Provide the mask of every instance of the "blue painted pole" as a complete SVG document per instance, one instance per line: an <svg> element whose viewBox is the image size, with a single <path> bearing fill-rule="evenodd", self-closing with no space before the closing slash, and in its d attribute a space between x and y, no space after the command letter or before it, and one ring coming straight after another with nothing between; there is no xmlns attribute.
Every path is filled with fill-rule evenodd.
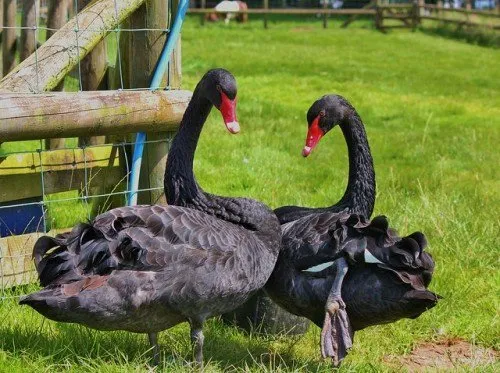
<svg viewBox="0 0 500 373"><path fill-rule="evenodd" d="M180 33L185 16L189 6L189 0L180 0L177 13L171 28L153 75L150 87L151 90L155 90L159 89L163 76L167 70L170 57L180 35ZM131 206L137 205L137 193L139 184L140 168L141 168L144 145L146 138L146 133L142 132L137 133L135 143L131 169L130 185L127 204Z"/></svg>

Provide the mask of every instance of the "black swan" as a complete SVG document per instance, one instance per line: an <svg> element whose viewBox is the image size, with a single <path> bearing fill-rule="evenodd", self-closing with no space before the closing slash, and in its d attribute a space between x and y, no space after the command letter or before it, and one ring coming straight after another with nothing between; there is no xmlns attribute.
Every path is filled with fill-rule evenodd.
<svg viewBox="0 0 500 373"><path fill-rule="evenodd" d="M273 210L282 224L290 222L311 214L324 212L337 213L342 211L359 214L369 218L372 214L375 205L376 189L374 165L363 122L353 106L342 96L330 94L326 95L315 101L309 109L307 114L308 130L306 141L302 154L308 156L323 136L337 125L341 128L347 144L349 159L349 174L347 187L342 198L332 206L319 208L315 208L295 206L283 206ZM306 331L308 324L305 320L287 315L279 315L278 307L267 301L264 292L260 292L244 306L229 314L225 315L225 320L245 328L254 327L258 324L268 324L265 319L273 319L270 330L274 330L277 322L284 325L276 328L298 333L302 333Z"/></svg>
<svg viewBox="0 0 500 373"><path fill-rule="evenodd" d="M344 98L338 95L325 95L312 104L307 114L308 130L305 146L302 153L306 158L324 135L338 124L341 129L348 147L349 163L349 175L347 187L343 196L337 203L329 207L319 208L313 208L294 206L283 206L274 210L279 219L281 224L289 222L315 212L338 212L345 211L362 215L368 218L371 217L374 208L376 188L373 162L363 122L353 106Z"/></svg>
<svg viewBox="0 0 500 373"><path fill-rule="evenodd" d="M265 288L273 300L287 311L308 318L322 329L320 346L323 357L331 357L335 365L339 365L352 345L354 331L373 325L392 322L404 318L416 318L424 311L435 306L439 297L427 290L434 268L432 257L425 251L426 239L419 231L401 239L390 227L385 216L379 216L370 221L359 215L343 213L317 213L282 226L283 234L283 246L275 268ZM337 263L346 259L353 264L346 275L346 267ZM337 259L341 253L345 259ZM347 312L340 312L344 307Z"/></svg>
<svg viewBox="0 0 500 373"><path fill-rule="evenodd" d="M388 222L381 217L375 219L369 229L360 229L354 237L344 236L341 244L333 232L338 232L339 221L351 222L361 219L353 228L363 228L365 223L362 216L369 217L373 210L375 199L375 177L372 159L363 124L355 109L343 97L336 95L327 95L316 101L308 111L307 118L309 127L303 155L307 157L323 136L337 124L341 127L349 149L349 182L343 198L335 205L325 208L308 208L293 206L285 206L275 210L282 226L282 252L279 257L277 266L265 289L278 304L295 315L304 316L323 327L321 346L324 356L330 356L337 362L342 360L350 343L349 334L349 321L342 296L344 292L341 283L357 276L347 276L348 260L352 264L350 268L363 273L366 278L379 277L377 267L365 263L375 263L386 268L385 276L391 277L386 270L399 271L405 265L394 261L394 255L399 249L390 245L380 252L378 245L365 251L366 242L370 243L375 228L388 233ZM367 313L357 312L355 324L361 325L365 322L366 326L395 320L418 311L419 307L412 308L403 298L394 298L392 307L381 302L373 304L371 309L376 311L377 317L372 317ZM304 290L297 292L297 283L305 284L310 278L300 272L308 266L323 265L326 260L331 268L326 272L316 295ZM351 280L351 290L361 297L357 301L369 303L368 291L375 298L383 296L382 288L375 287L370 290L369 284L360 283L356 291L356 284ZM226 318L240 320L247 316L251 321L256 313L247 306L250 302ZM423 249L426 245L422 234L418 233L408 238L400 239L395 236L390 242L402 241L403 248L409 240ZM433 261L425 254L429 260L424 263L425 276L431 277ZM278 315L273 306L267 306L267 312ZM351 260L352 250L359 252L356 260ZM396 288L405 288L405 281L396 283ZM287 294L280 298L275 294ZM353 212L360 214L348 217ZM377 256L371 253L378 250ZM315 287L319 280L314 279ZM291 256L294 260L285 259Z"/></svg>
<svg viewBox="0 0 500 373"><path fill-rule="evenodd" d="M177 206L141 206L116 208L98 216L90 223L77 225L71 232L52 237L43 236L36 242L33 253L40 282L44 289L22 298L19 303L29 305L43 315L55 321L79 323L99 330L123 330L139 333L147 333L154 352L154 363L158 363L157 333L185 321L190 323L195 361L201 363L203 359L203 323L208 318L231 310L242 304L256 291L264 286L274 267L280 246L281 234L279 222L272 211L261 203L250 199L218 197L216 201L206 198L203 211ZM221 69L208 71L196 87L168 157L170 164L178 158L180 167L192 154L205 119L213 104L221 111L229 130L236 133L239 128L235 118L236 83L231 74Z"/></svg>

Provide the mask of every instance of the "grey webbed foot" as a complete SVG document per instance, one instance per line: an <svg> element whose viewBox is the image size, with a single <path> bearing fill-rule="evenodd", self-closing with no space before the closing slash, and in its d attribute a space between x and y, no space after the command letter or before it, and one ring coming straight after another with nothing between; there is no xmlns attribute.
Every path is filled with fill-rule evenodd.
<svg viewBox="0 0 500 373"><path fill-rule="evenodd" d="M339 366L342 361L347 355L348 349L352 348L352 336L351 329L344 302L340 297L332 296L327 301L325 317L321 334L321 351L323 358L331 357L332 361L335 366Z"/></svg>
<svg viewBox="0 0 500 373"><path fill-rule="evenodd" d="M348 265L345 258L340 258L334 262L336 269L336 273L325 307L325 317L321 334L321 338L320 345L323 358L331 357L335 366L339 366L341 362L347 355L348 349L352 348L352 331L346 310L346 306L341 296L341 292L342 284L348 269Z"/></svg>

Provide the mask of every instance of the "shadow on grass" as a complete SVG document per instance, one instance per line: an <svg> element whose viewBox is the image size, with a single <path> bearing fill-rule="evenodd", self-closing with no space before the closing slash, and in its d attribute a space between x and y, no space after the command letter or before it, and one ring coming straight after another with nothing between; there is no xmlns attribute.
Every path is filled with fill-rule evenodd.
<svg viewBox="0 0 500 373"><path fill-rule="evenodd" d="M102 332L71 324L55 323L44 319L40 324L37 316L35 322L14 326L7 324L0 327L0 348L15 358L33 361L42 361L44 365L62 364L79 366L83 362L98 367L103 365L116 365L123 366L129 364L147 366L152 355L146 336L123 332ZM257 336L240 332L235 328L226 326L217 318L206 322L204 354L206 363L224 370L244 370L250 367L272 371L276 369L285 370L301 368L294 360L292 349L298 339L281 337ZM161 364L166 370L176 368L186 368L192 364L191 349L187 323L160 334L160 346L162 355ZM271 344L277 340L289 346L284 352L275 352ZM318 371L322 363L311 361L307 363L308 370Z"/></svg>
<svg viewBox="0 0 500 373"><path fill-rule="evenodd" d="M491 30L477 27L472 27L449 25L439 25L434 27L422 27L421 31L426 34L434 36L439 36L444 38L457 40L480 46L496 48L500 48L500 32L496 32Z"/></svg>

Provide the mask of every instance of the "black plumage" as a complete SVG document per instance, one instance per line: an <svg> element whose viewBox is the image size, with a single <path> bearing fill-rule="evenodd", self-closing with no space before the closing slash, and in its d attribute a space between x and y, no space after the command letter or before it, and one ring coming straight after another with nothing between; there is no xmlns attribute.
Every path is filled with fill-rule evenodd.
<svg viewBox="0 0 500 373"><path fill-rule="evenodd" d="M326 95L315 102L307 112L308 134L303 154L307 156L323 136L336 125L340 126L346 140L349 153L349 178L347 188L341 200L332 206L323 208L313 208L294 206L285 206L274 210L282 225L282 249L275 269L265 289L278 304L293 314L306 317L322 327L321 340L322 355L331 357L336 365L345 357L352 342L353 331L371 325L395 321L403 317L415 317L436 303L437 297L425 289L431 278L434 265L430 256L422 250L426 247L425 237L419 231L402 239L391 230L385 217L377 217L370 222L364 218L371 216L375 202L375 174L371 154L363 124L354 107L343 97L336 95ZM243 313L248 307L240 308Z"/></svg>
<svg viewBox="0 0 500 373"><path fill-rule="evenodd" d="M387 219L381 215L370 222L359 215L320 213L283 225L283 247L274 271L266 285L265 290L277 304L295 315L306 317L322 328L321 347L323 356L332 358L336 365L340 363L351 346L354 331L373 325L392 322L404 318L414 318L436 305L439 296L427 290L434 268L432 257L425 251L426 239L420 232L402 238L389 228ZM337 265L338 257L344 257L351 265L342 283L341 298L347 312L324 322L328 312L325 308L336 280L342 276ZM374 257L367 263L366 249Z"/></svg>
<svg viewBox="0 0 500 373"><path fill-rule="evenodd" d="M261 203L250 199L209 196L197 188L199 209L174 206L138 206L117 208L96 217L91 223L78 225L69 233L52 237L41 237L35 245L33 253L41 285L44 289L21 299L20 304L28 304L43 315L57 321L78 323L101 330L124 330L140 333L148 333L157 363L158 353L156 333L185 321L190 323L195 359L202 362L203 335L202 330L204 319L236 308L264 285L274 268L281 242L280 224L273 212ZM168 165L182 174L177 181L166 179L166 188L173 187L189 195L191 191L182 188L185 174L189 177L189 170L185 170L192 160L201 128L213 104L220 109L227 127L233 134L239 127L235 120L234 105L236 94L236 84L233 76L225 70L215 69L206 73L195 90L168 155Z"/></svg>
<svg viewBox="0 0 500 373"><path fill-rule="evenodd" d="M312 127L315 120L320 132L320 138L337 125L341 128L347 144L349 159L349 175L347 187L342 198L330 207L315 208L296 206L283 206L274 210L279 219L281 224L296 220L311 213L324 212L336 213L345 211L362 215L369 218L372 214L374 208L376 192L375 172L372 157L363 122L353 106L344 98L338 95L325 95L312 104L307 114L308 128ZM309 149L309 153L318 144L316 143Z"/></svg>
<svg viewBox="0 0 500 373"><path fill-rule="evenodd" d="M394 321L402 317L418 315L428 307L434 305L437 298L425 289L431 278L434 265L430 256L422 250L426 247L425 237L419 232L400 239L389 227L386 217L377 217L370 222L364 220L372 215L375 201L375 175L371 153L362 121L353 106L343 97L336 95L327 95L314 102L307 114L308 133L303 153L307 157L323 136L336 125L340 126L346 140L349 153L349 178L347 188L341 200L332 206L323 208L285 206L274 210L282 225L282 249L277 266L266 288L276 302L292 313L306 317L322 327L321 341L322 355L331 357L336 365L341 362L352 343L352 322L356 327ZM326 263L330 264L329 270L313 275L301 272L307 268ZM357 283L352 279L374 279L374 284ZM345 294L350 297L351 307L346 306ZM360 311L354 304L364 304ZM350 281L348 288L343 285L345 281ZM356 320L350 320L354 314ZM387 286L376 285L383 283Z"/></svg>

